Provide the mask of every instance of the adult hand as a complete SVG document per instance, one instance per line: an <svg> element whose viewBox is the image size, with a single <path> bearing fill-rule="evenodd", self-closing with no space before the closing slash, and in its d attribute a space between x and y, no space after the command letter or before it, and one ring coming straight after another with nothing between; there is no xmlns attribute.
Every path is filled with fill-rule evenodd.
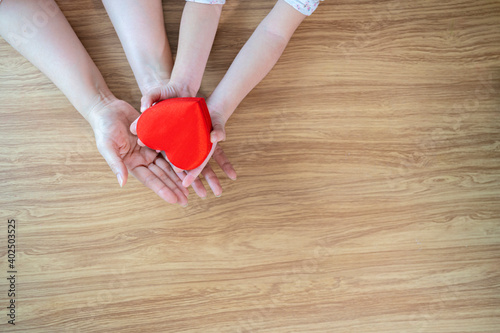
<svg viewBox="0 0 500 333"><path fill-rule="evenodd" d="M137 138L129 132L129 126L138 116L137 112L130 104L114 98L101 101L94 106L89 113L89 121L95 133L97 148L117 177L120 186L125 185L128 177L128 171L135 177L164 200L170 203L178 203L184 207L187 203L188 190L182 186L181 181L167 162L156 152L146 147L142 147L137 144Z"/></svg>

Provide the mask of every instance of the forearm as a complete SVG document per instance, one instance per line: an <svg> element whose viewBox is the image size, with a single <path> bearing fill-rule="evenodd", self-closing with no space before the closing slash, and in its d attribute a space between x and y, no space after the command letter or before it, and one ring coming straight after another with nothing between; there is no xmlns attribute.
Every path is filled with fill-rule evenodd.
<svg viewBox="0 0 500 333"><path fill-rule="evenodd" d="M152 86L158 83L170 79L173 63L171 52L164 26L164 20L161 0L149 0L145 1L129 0L103 0L104 5L119 37L140 89L143 94Z"/></svg>
<svg viewBox="0 0 500 333"><path fill-rule="evenodd" d="M200 87L203 75L212 46L216 32L222 9L222 5L212 4L204 4L191 2L187 2L184 9L181 21L179 36L179 43L174 68L172 74L172 81L185 88L188 95L195 96Z"/></svg>
<svg viewBox="0 0 500 333"><path fill-rule="evenodd" d="M224 116L225 120L229 118L236 108L249 92L264 78L277 62L284 50L295 30L306 16L298 12L283 1L280 0L269 14L260 24L247 42L240 51L227 72L209 99L210 108Z"/></svg>
<svg viewBox="0 0 500 333"><path fill-rule="evenodd" d="M97 104L114 98L99 71L57 5L53 0L35 1L4 0L0 5L0 35L19 52L53 81L56 86L61 90L73 105L88 121L91 109Z"/></svg>

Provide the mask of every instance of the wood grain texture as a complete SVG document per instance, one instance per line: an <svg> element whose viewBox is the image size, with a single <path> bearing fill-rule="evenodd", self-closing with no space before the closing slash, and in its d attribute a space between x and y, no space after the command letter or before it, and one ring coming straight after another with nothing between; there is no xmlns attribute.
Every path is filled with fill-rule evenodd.
<svg viewBox="0 0 500 333"><path fill-rule="evenodd" d="M223 180L223 197L200 200L191 192L188 208L167 205L133 178L122 190L95 147L91 129L50 81L4 42L0 42L0 163L1 244L0 256L0 331L9 332L492 332L500 332L500 6L497 0L358 0L350 1L325 1L299 28L275 69L243 102L227 125L228 140L222 145L239 173L237 181ZM116 35L99 0L63 1L57 1L115 94L138 108L141 96ZM226 4L201 90L209 95L255 27L271 8L274 1L230 1ZM18 222L17 326L6 325L7 283L6 222L11 217ZM167 32L175 52L183 1L164 1Z"/></svg>

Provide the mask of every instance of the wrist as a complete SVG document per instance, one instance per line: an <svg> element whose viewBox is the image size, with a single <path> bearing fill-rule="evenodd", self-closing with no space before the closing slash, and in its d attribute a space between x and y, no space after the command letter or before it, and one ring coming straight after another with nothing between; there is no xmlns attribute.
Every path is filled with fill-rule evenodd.
<svg viewBox="0 0 500 333"><path fill-rule="evenodd" d="M220 102L217 101L210 96L207 100L207 106L209 110L209 112L212 118L213 118L215 114L224 124L227 122L232 113L225 107L224 103Z"/></svg>
<svg viewBox="0 0 500 333"><path fill-rule="evenodd" d="M179 95L179 97L196 97L197 94L200 87L200 85L198 84L193 84L192 80L188 79L185 78L187 77L178 78L178 76L172 75L170 82L172 86L176 87L176 89Z"/></svg>
<svg viewBox="0 0 500 333"><path fill-rule="evenodd" d="M88 104L88 105L85 109L81 111L81 113L91 126L93 129L96 122L100 115L100 110L103 110L107 106L118 100L110 91L99 91L92 99Z"/></svg>
<svg viewBox="0 0 500 333"><path fill-rule="evenodd" d="M175 82L172 82L172 84L176 87L178 91L179 97L196 97L197 94L199 89L193 87L188 84L182 83L179 84Z"/></svg>
<svg viewBox="0 0 500 333"><path fill-rule="evenodd" d="M154 66L147 66L139 73L134 73L139 87L143 95L149 90L155 87L169 83L171 76L171 70L163 66L158 65Z"/></svg>
<svg viewBox="0 0 500 333"><path fill-rule="evenodd" d="M143 95L147 94L152 89L159 87L168 85L173 87L179 97L195 97L199 89L199 85L191 83L189 79L179 78L172 76L170 70L162 66L151 66L143 70L144 71L139 75L137 75L137 81L142 94Z"/></svg>

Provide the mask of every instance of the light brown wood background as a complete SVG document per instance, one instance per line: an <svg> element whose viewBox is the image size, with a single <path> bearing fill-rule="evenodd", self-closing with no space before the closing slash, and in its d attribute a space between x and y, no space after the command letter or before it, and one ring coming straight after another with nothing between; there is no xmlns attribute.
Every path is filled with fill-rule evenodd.
<svg viewBox="0 0 500 333"><path fill-rule="evenodd" d="M189 208L167 205L134 178L122 189L95 147L92 130L54 85L4 42L0 41L0 191L1 216L0 331L41 332L486 332L500 332L500 4L498 0L326 1L301 25L272 73L248 96L228 123L224 148L238 172L238 181L223 180L224 195L201 200L191 191ZM116 35L99 0L63 1L59 4L115 94L138 108L141 97ZM255 27L273 6L273 0L231 0L226 5L201 90L209 95ZM15 328L7 326L6 237L8 217L17 220L17 319ZM174 52L183 1L164 1L167 29Z"/></svg>

